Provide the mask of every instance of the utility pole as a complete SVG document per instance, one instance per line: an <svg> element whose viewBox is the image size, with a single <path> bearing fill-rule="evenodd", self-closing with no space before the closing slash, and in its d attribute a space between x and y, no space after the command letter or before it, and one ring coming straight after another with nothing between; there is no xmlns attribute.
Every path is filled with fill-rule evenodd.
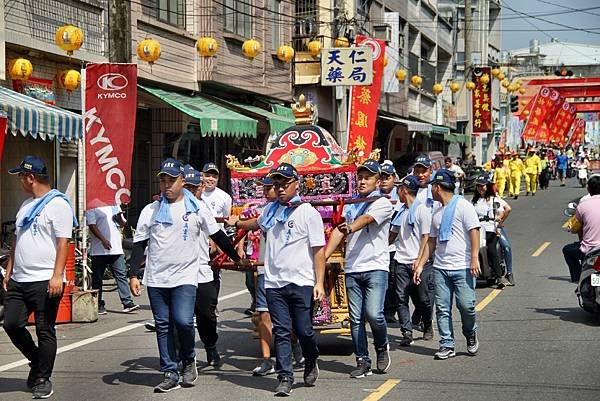
<svg viewBox="0 0 600 401"><path fill-rule="evenodd" d="M109 0L108 28L109 48L109 58L110 62L121 63L131 63L131 3L127 0Z"/></svg>
<svg viewBox="0 0 600 401"><path fill-rule="evenodd" d="M465 81L470 81L471 69L472 45L472 19L471 0L464 0L465 6L464 17L465 15L464 28L464 61ZM467 136L466 147L467 156L473 152L472 139L472 120L468 118L465 132ZM471 115L471 103L467 101L467 116ZM467 94L468 98L473 95Z"/></svg>

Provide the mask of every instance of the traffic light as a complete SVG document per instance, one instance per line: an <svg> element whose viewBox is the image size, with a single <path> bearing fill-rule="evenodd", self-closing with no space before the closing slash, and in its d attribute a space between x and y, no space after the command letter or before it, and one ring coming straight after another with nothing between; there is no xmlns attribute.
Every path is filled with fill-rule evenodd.
<svg viewBox="0 0 600 401"><path fill-rule="evenodd" d="M555 70L555 74L556 76L569 77L573 76L573 71L565 68L563 68Z"/></svg>
<svg viewBox="0 0 600 401"><path fill-rule="evenodd" d="M514 113L518 112L519 107L518 96L515 95L511 95L510 98L510 110L513 114Z"/></svg>

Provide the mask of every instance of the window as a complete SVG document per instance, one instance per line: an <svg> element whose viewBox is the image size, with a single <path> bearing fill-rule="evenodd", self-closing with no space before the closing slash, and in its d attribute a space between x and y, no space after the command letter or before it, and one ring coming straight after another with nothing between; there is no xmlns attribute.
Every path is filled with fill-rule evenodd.
<svg viewBox="0 0 600 401"><path fill-rule="evenodd" d="M246 38L251 38L252 34L252 24L251 20L252 16L252 7L251 0L224 0L224 6L225 24L224 28L225 30Z"/></svg>
<svg viewBox="0 0 600 401"><path fill-rule="evenodd" d="M271 0L270 3L271 8L272 28L272 50L276 51L281 44L283 44L282 26L281 18L282 8L282 0Z"/></svg>
<svg viewBox="0 0 600 401"><path fill-rule="evenodd" d="M161 21L180 28L185 28L185 21L186 11L185 6L186 0L142 0L142 10L144 14L149 15Z"/></svg>

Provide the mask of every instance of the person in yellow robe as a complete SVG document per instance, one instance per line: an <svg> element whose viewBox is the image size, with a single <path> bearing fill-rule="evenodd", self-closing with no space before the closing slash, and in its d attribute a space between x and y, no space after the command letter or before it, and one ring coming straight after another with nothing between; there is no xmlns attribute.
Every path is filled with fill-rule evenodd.
<svg viewBox="0 0 600 401"><path fill-rule="evenodd" d="M517 152L513 150L511 153L512 158L509 163L510 177L509 195L517 199L520 193L521 185L521 180L522 174L524 170L524 165Z"/></svg>
<svg viewBox="0 0 600 401"><path fill-rule="evenodd" d="M496 163L494 171L494 176L493 181L496 186L497 193L500 198L504 198L504 193L506 186L506 182L510 175L507 167L505 166L504 161Z"/></svg>
<svg viewBox="0 0 600 401"><path fill-rule="evenodd" d="M524 162L525 169L524 170L525 174L526 192L527 190L526 196L528 196L530 192L534 197L537 189L538 179L542 169L541 160L533 148L528 149L528 154Z"/></svg>

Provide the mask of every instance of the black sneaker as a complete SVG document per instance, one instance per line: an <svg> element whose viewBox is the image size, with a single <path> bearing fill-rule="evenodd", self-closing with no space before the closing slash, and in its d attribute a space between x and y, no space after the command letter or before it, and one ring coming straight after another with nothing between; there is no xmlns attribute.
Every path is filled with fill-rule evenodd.
<svg viewBox="0 0 600 401"><path fill-rule="evenodd" d="M36 365L31 362L29 363L30 369L26 383L28 389L33 389L36 380L39 373L38 374L38 370L37 365Z"/></svg>
<svg viewBox="0 0 600 401"><path fill-rule="evenodd" d="M471 355L476 355L478 351L479 347L478 337L477 336L477 332L473 332L470 336L466 336L467 344L467 352Z"/></svg>
<svg viewBox="0 0 600 401"><path fill-rule="evenodd" d="M370 361L368 361L364 360L360 358L358 359L357 360L357 368L350 373L350 377L353 378L363 378L363 377L372 375L371 365Z"/></svg>
<svg viewBox="0 0 600 401"><path fill-rule="evenodd" d="M403 337L399 341L399 345L402 346L409 346L414 343L412 331L407 331L402 333Z"/></svg>
<svg viewBox="0 0 600 401"><path fill-rule="evenodd" d="M508 281L507 285L510 286L515 286L515 284L514 277L512 273L507 273L506 276L507 281Z"/></svg>
<svg viewBox="0 0 600 401"><path fill-rule="evenodd" d="M98 308L98 315L106 315L107 313L107 312L104 305L99 305Z"/></svg>
<svg viewBox="0 0 600 401"><path fill-rule="evenodd" d="M296 366L300 366L305 363L305 359L303 355L301 346L298 340L294 341L296 342L292 342L292 350L294 362Z"/></svg>
<svg viewBox="0 0 600 401"><path fill-rule="evenodd" d="M146 321L144 325L146 329L146 330L151 331L156 331L156 325L154 320L148 320L150 321Z"/></svg>
<svg viewBox="0 0 600 401"><path fill-rule="evenodd" d="M194 384L198 377L198 373L196 365L196 361L195 358L183 364L181 379L181 387L190 387L194 386Z"/></svg>
<svg viewBox="0 0 600 401"><path fill-rule="evenodd" d="M504 279L504 277L499 277L495 279L496 288L498 289L502 289L506 287L506 283Z"/></svg>
<svg viewBox="0 0 600 401"><path fill-rule="evenodd" d="M281 397L290 396L293 390L292 387L292 379L290 378L282 378L279 382L279 383L275 390L275 396Z"/></svg>
<svg viewBox="0 0 600 401"><path fill-rule="evenodd" d="M443 360L457 356L456 355L454 349L455 348L444 347L440 347L438 351L434 354L434 359Z"/></svg>
<svg viewBox="0 0 600 401"><path fill-rule="evenodd" d="M429 341L433 340L434 336L433 327L431 320L430 322L424 324L423 340L428 341Z"/></svg>
<svg viewBox="0 0 600 401"><path fill-rule="evenodd" d="M154 392L157 393L166 393L180 388L181 387L178 381L173 379L170 373L166 373L165 372L163 381L156 386L154 388Z"/></svg>
<svg viewBox="0 0 600 401"><path fill-rule="evenodd" d="M304 368L304 381L305 385L313 387L319 375L319 369L317 360L312 361L306 361Z"/></svg>
<svg viewBox="0 0 600 401"><path fill-rule="evenodd" d="M131 303L124 306L123 309L123 313L130 313L140 308L140 306L132 302Z"/></svg>
<svg viewBox="0 0 600 401"><path fill-rule="evenodd" d="M221 357L215 347L212 348L206 348L207 358L207 365L210 366L214 366L215 368L219 368L222 366L222 362Z"/></svg>
<svg viewBox="0 0 600 401"><path fill-rule="evenodd" d="M251 373L255 376L264 376L275 373L274 364L274 363L270 358L268 359L263 359L263 360L260 366L256 367Z"/></svg>
<svg viewBox="0 0 600 401"><path fill-rule="evenodd" d="M44 399L48 398L53 395L53 389L52 384L49 379L41 378L36 379L32 388L33 399Z"/></svg>
<svg viewBox="0 0 600 401"><path fill-rule="evenodd" d="M389 350L389 344L387 344L382 348L376 349L377 373L386 373L391 364L391 360Z"/></svg>

